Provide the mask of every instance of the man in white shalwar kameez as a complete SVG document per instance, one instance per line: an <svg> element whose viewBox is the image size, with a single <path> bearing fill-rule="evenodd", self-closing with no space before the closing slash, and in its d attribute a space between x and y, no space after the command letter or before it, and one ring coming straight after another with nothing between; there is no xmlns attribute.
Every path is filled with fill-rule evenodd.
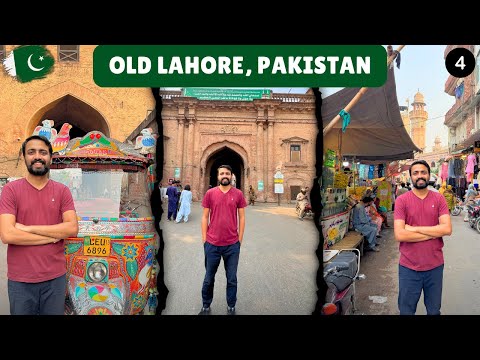
<svg viewBox="0 0 480 360"><path fill-rule="evenodd" d="M182 192L181 193L179 201L180 202L180 206L176 219L176 223L179 223L183 217L185 223L187 222L191 211L192 195L191 189L190 185L186 185Z"/></svg>

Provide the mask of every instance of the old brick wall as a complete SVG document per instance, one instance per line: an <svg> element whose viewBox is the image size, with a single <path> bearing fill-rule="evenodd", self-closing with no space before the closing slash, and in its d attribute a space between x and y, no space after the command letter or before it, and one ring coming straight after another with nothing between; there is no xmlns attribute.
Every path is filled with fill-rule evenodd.
<svg viewBox="0 0 480 360"><path fill-rule="evenodd" d="M22 158L17 166L18 153L23 140L29 136L37 124L43 120L42 115L64 97L70 95L85 103L104 118L110 130L110 136L122 142L138 125L147 116L147 110L154 109L154 100L150 88L102 88L96 85L93 80L93 52L96 45L80 45L79 62L58 62L58 45L47 45L55 59L54 71L45 78L36 80L26 83L20 83L4 72L0 72L0 140L0 176L24 176L25 168ZM7 52L13 50L14 45L6 45Z"/></svg>

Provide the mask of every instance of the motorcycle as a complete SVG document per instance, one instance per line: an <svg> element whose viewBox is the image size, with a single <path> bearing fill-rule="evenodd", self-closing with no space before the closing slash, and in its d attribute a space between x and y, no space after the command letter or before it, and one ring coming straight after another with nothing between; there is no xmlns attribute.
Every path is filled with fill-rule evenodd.
<svg viewBox="0 0 480 360"><path fill-rule="evenodd" d="M335 257L324 265L324 279L327 284L328 288L326 295L325 303L322 309L322 314L327 315L353 315L357 310L355 300L355 287L356 281L366 279L365 275L359 273L360 269L360 251L357 249L345 249L339 251Z"/></svg>
<svg viewBox="0 0 480 360"><path fill-rule="evenodd" d="M479 223L480 217L480 205L477 201L473 204L468 204L466 205L467 215L468 222L471 228L475 228L476 229L480 228L480 224L478 228L477 225L478 221Z"/></svg>
<svg viewBox="0 0 480 360"><path fill-rule="evenodd" d="M310 218L312 219L314 218L314 214L311 207L310 203L308 203L305 205L304 212L302 218L302 219L306 217L306 218ZM300 214L301 208L300 210L300 205L297 201L296 206L296 213L298 217Z"/></svg>
<svg viewBox="0 0 480 360"><path fill-rule="evenodd" d="M462 210L464 210L464 208L465 204L463 202L460 197L457 196L455 206L451 213L452 216L457 216L461 214Z"/></svg>

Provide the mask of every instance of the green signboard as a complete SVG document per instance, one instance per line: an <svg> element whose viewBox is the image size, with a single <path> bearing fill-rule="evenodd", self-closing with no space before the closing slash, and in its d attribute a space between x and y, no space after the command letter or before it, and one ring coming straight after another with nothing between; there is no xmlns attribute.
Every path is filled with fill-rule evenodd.
<svg viewBox="0 0 480 360"><path fill-rule="evenodd" d="M194 97L200 100L214 100L237 101L250 101L264 97L270 98L271 90L265 89L233 89L211 88L184 88L183 95L187 97Z"/></svg>
<svg viewBox="0 0 480 360"><path fill-rule="evenodd" d="M264 184L263 180L259 180L258 183L258 191L264 191Z"/></svg>
<svg viewBox="0 0 480 360"><path fill-rule="evenodd" d="M335 163L336 155L335 151L328 149L327 150L325 156L324 166L332 168L335 167Z"/></svg>

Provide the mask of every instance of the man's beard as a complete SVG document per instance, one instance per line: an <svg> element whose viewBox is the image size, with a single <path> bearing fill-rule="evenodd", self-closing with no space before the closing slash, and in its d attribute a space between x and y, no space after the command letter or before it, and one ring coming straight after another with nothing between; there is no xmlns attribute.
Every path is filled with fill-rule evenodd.
<svg viewBox="0 0 480 360"><path fill-rule="evenodd" d="M426 179L420 178L416 180L413 184L413 186L417 189L424 189L428 187L428 181L427 183ZM416 184L421 180L425 181L424 182L424 185L420 185Z"/></svg>
<svg viewBox="0 0 480 360"><path fill-rule="evenodd" d="M46 175L49 171L49 167L45 162L40 160L37 160L35 161L29 165L27 165L27 169L29 173L35 176L42 176ZM39 163L38 162L44 165L44 168L42 169L34 169L33 167L35 163Z"/></svg>
<svg viewBox="0 0 480 360"><path fill-rule="evenodd" d="M223 186L227 186L230 185L231 182L230 179L229 179L225 177L220 180L220 184Z"/></svg>

